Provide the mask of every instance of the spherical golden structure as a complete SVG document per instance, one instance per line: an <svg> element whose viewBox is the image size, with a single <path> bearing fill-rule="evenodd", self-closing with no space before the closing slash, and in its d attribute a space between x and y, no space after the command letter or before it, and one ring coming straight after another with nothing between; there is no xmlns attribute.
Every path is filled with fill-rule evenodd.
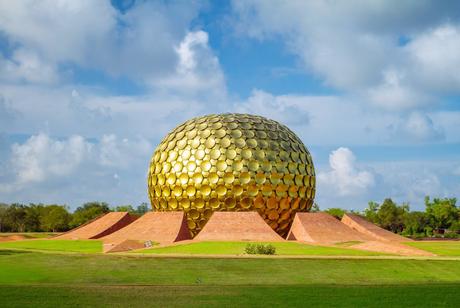
<svg viewBox="0 0 460 308"><path fill-rule="evenodd" d="M286 236L296 212L308 211L312 205L315 193L315 172L311 156L301 140L285 126L275 121L259 116L244 114L219 114L194 118L177 127L163 139L155 151L151 160L148 178L148 187L149 195L154 211L185 211L189 228L194 237L206 223L214 211L257 211L272 228L282 236Z"/></svg>

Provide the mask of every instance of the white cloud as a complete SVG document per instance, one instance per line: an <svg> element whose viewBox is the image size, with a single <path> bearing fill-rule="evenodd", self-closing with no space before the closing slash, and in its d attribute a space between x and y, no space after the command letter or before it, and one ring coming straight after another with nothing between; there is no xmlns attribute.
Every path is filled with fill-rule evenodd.
<svg viewBox="0 0 460 308"><path fill-rule="evenodd" d="M321 172L317 174L319 188L329 191L333 191L337 189L339 195L345 196L362 194L366 193L368 189L374 185L374 176L370 171L362 170L356 166L356 159L352 151L347 148L341 147L334 151L329 156L329 163L331 170L327 172Z"/></svg>
<svg viewBox="0 0 460 308"><path fill-rule="evenodd" d="M163 76L152 81L152 86L189 95L200 93L206 96L213 96L223 98L226 93L224 76L217 58L209 47L208 42L208 34L203 31L188 32L180 43L174 50L178 57L178 62L174 72L168 76Z"/></svg>
<svg viewBox="0 0 460 308"><path fill-rule="evenodd" d="M335 145L339 144L356 145L389 145L406 144L437 143L441 141L460 142L460 127L456 124L460 119L460 113L453 111L411 112L407 114L401 114L390 111L384 111L372 108L358 99L336 96L276 95L260 90L254 90L249 98L236 105L234 111L260 114L281 122L292 128L308 145Z"/></svg>
<svg viewBox="0 0 460 308"><path fill-rule="evenodd" d="M412 209L424 209L423 200L425 196L440 197L452 197L457 193L454 187L456 183L453 183L444 177L452 167L452 162L422 161L401 161L379 162L373 164L372 166L375 171L381 178L381 182L378 187L372 193L374 199L377 195L382 199L386 197L390 197L400 202L410 202Z"/></svg>
<svg viewBox="0 0 460 308"><path fill-rule="evenodd" d="M382 108L393 110L410 109L435 102L433 98L439 91L460 93L460 78L456 69L460 64L460 34L458 17L452 13L459 10L458 4L432 1L391 3L387 1L289 1L285 2L252 0L254 1L234 1L233 5L236 15L235 27L239 33L260 39L279 39L285 42L286 48L301 59L307 72L315 74L331 87L344 90L349 94L358 95Z"/></svg>
<svg viewBox="0 0 460 308"><path fill-rule="evenodd" d="M52 140L45 133L30 137L24 144L13 144L12 150L11 166L17 175L16 184L21 185L27 184L33 182L40 182L54 176L63 176L71 174L89 154L91 150L91 145L86 142L81 136L71 136L68 140L62 141Z"/></svg>
<svg viewBox="0 0 460 308"><path fill-rule="evenodd" d="M407 45L406 49L410 53L413 64L413 75L422 86L441 91L451 91L460 92L460 75L457 68L460 67L460 25L445 24L429 30L417 36Z"/></svg>
<svg viewBox="0 0 460 308"><path fill-rule="evenodd" d="M6 59L0 56L0 78L9 82L13 81L18 82L25 81L25 82L49 84L55 83L58 79L57 73L55 67L44 62L37 54L25 49L18 49L14 51L11 59Z"/></svg>
<svg viewBox="0 0 460 308"><path fill-rule="evenodd" d="M99 69L109 74L128 76L140 82L173 71L177 60L173 48L183 37L190 22L197 13L198 4L189 2L170 4L158 2L140 2L124 13L118 12L109 1L92 1L88 0L76 1L67 0L55 1L38 1L27 0L23 1L0 1L0 29L13 46L20 46L40 59L41 66L56 71L59 65L72 63L85 68ZM31 62L30 55L28 62L19 61L19 68L26 66ZM40 80L40 74L34 76L28 75L30 81ZM64 71L67 75L73 71Z"/></svg>
<svg viewBox="0 0 460 308"><path fill-rule="evenodd" d="M368 94L370 101L378 106L391 110L407 109L426 104L426 103L430 102L430 98L422 92L403 84L403 82L406 76L397 70L392 69L383 72L383 82L376 87L372 87L368 90Z"/></svg>
<svg viewBox="0 0 460 308"><path fill-rule="evenodd" d="M153 145L147 140L143 138L138 138L135 140L131 140L127 138L119 139L114 133L109 135L104 135L100 141L99 150L99 161L101 165L119 168L128 168L132 163L133 158L138 157L145 157L153 153ZM147 162L145 162L146 166Z"/></svg>
<svg viewBox="0 0 460 308"><path fill-rule="evenodd" d="M77 135L61 139L54 138L44 133L32 136L24 142L18 142L11 145L9 153L0 153L8 165L0 167L0 192L2 192L2 201L27 202L58 202L76 204L93 200L100 200L107 201L117 204L134 202L139 203L147 200L145 180L149 159L154 150L154 146L147 140L143 138L122 138L114 134L104 135L98 140L89 140Z"/></svg>
<svg viewBox="0 0 460 308"><path fill-rule="evenodd" d="M252 91L251 96L241 104L234 107L237 112L259 114L278 121L289 126L306 127L309 123L309 116L308 111L302 110L298 105L298 101L289 96L276 96L264 91L256 89Z"/></svg>
<svg viewBox="0 0 460 308"><path fill-rule="evenodd" d="M409 115L409 117L402 122L401 132L416 141L441 141L445 138L442 129L435 126L431 118L424 114L418 112L414 112Z"/></svg>

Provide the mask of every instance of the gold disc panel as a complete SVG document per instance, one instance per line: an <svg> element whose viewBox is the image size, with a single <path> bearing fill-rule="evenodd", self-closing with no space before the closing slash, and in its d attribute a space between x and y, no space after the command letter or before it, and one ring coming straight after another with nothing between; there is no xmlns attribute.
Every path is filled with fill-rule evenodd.
<svg viewBox="0 0 460 308"><path fill-rule="evenodd" d="M151 160L148 177L148 192L154 211L182 211L186 213L188 226L193 237L199 232L209 219L213 211L258 211L267 223L281 236L286 236L296 212L304 212L310 210L315 196L315 173L311 155L302 142L289 128L275 121L259 116L244 114L221 114L204 116L191 119L176 128L164 138L155 151Z"/></svg>

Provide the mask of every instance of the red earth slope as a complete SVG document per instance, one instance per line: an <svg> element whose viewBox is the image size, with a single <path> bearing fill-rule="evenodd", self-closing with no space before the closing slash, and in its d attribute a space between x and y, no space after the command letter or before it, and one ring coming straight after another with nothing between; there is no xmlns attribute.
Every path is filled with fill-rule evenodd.
<svg viewBox="0 0 460 308"><path fill-rule="evenodd" d="M72 240L85 239L97 239L110 234L126 226L135 221L137 217L132 216L127 212L109 212L90 221L82 225L59 236L53 237L53 239L68 239Z"/></svg>
<svg viewBox="0 0 460 308"><path fill-rule="evenodd" d="M342 218L342 223L355 230L362 233L367 235L377 240L395 242L402 242L413 241L411 239L398 235L379 227L363 218L355 214L345 214Z"/></svg>
<svg viewBox="0 0 460 308"><path fill-rule="evenodd" d="M170 244L178 241L190 239L190 232L187 226L185 215L183 212L150 212L145 214L133 223L122 229L107 236L102 238L104 245L104 252L113 252L144 248L146 242L150 241L161 244Z"/></svg>
<svg viewBox="0 0 460 308"><path fill-rule="evenodd" d="M387 240L378 239L367 232L361 232L350 227L327 213L297 213L295 217L290 231L287 238L289 240L294 240L316 244L336 247L349 242L347 248L359 249L377 252L401 255L406 256L433 256L432 253L402 244L399 236L395 235L398 240ZM368 226L366 230L373 229Z"/></svg>
<svg viewBox="0 0 460 308"><path fill-rule="evenodd" d="M263 219L257 212L214 212L209 220L201 231L194 239L197 241L283 241L283 238L276 233Z"/></svg>

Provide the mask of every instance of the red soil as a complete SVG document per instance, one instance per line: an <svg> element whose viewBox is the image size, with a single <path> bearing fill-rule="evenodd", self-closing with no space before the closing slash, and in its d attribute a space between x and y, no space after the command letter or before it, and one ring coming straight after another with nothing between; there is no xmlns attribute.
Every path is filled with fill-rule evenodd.
<svg viewBox="0 0 460 308"><path fill-rule="evenodd" d="M381 228L361 217L357 215L353 214L345 214L341 221L346 225L351 228L369 236L377 240L385 241L398 242L402 242L413 241L411 239L398 235L386 230Z"/></svg>
<svg viewBox="0 0 460 308"><path fill-rule="evenodd" d="M353 229L342 223L332 216L326 213L297 213L294 220L287 238L289 240L297 240L307 242L331 244L342 242L355 241L367 241L373 239Z"/></svg>
<svg viewBox="0 0 460 308"><path fill-rule="evenodd" d="M210 219L199 234L193 239L197 241L283 241L283 238L276 233L263 219L257 212L214 212Z"/></svg>
<svg viewBox="0 0 460 308"><path fill-rule="evenodd" d="M365 222L360 221L359 228L353 228L348 225L356 226L350 222L351 219L345 217L346 224L326 213L297 213L295 217L287 239L329 246L333 246L338 243L358 241L358 243L348 246L350 248L408 256L433 256L432 253L402 244L404 238L397 235L392 236L386 233L391 233L376 226L369 222ZM377 233L381 237L376 237Z"/></svg>
<svg viewBox="0 0 460 308"><path fill-rule="evenodd" d="M97 239L110 234L130 224L138 218L133 216L132 216L127 212L111 212L96 218L85 224L67 232L61 235L55 237L52 239L69 239L73 240L84 239Z"/></svg>
<svg viewBox="0 0 460 308"><path fill-rule="evenodd" d="M101 238L104 244L104 252L110 252L130 250L144 247L144 243L148 241L163 244L169 244L178 241L190 239L190 233L187 226L185 216L183 212L149 212L128 226L109 235ZM136 242L139 244L134 244Z"/></svg>

